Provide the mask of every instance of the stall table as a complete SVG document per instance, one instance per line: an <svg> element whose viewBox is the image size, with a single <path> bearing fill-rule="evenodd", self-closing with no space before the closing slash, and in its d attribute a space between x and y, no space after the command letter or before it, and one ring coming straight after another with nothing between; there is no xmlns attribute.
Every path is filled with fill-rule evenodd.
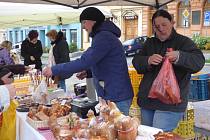
<svg viewBox="0 0 210 140"><path fill-rule="evenodd" d="M17 112L16 113L16 140L30 140L28 139L33 140L46 140L44 136L43 136L36 130L27 123L26 120L27 113Z"/></svg>
<svg viewBox="0 0 210 140"><path fill-rule="evenodd" d="M27 113L20 112L16 112L16 140L30 140L28 139L33 140L55 140L51 131L49 130L39 131L34 129L26 120ZM135 140L154 140L150 137L146 136L137 136L137 139ZM150 129L154 129L154 131L158 131L156 130L158 129L150 127Z"/></svg>

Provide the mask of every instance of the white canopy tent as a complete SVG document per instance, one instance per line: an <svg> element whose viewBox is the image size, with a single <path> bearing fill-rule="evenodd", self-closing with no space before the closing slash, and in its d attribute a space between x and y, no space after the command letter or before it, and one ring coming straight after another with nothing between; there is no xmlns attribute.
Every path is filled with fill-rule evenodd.
<svg viewBox="0 0 210 140"><path fill-rule="evenodd" d="M0 2L0 29L5 29L17 27L26 27L37 26L52 25L56 25L63 24L61 25L79 22L79 18L78 18L83 8L79 9L75 9L59 5L42 4L38 4L18 3L4 2ZM108 11L106 11L102 8L99 9L104 13L105 17L110 17L113 15Z"/></svg>
<svg viewBox="0 0 210 140"><path fill-rule="evenodd" d="M52 4L61 5L74 8L77 9L83 7L90 6L94 5L94 6L98 5L99 6L138 6L140 5L151 6L158 9L159 8L162 6L176 0L2 0L2 2L7 2L24 3L41 4Z"/></svg>
<svg viewBox="0 0 210 140"><path fill-rule="evenodd" d="M58 5L50 5L36 4L10 3L0 2L0 29L6 29L16 27L25 27L38 26L49 25L68 24L78 22L78 17L81 11L82 10L74 9Z"/></svg>

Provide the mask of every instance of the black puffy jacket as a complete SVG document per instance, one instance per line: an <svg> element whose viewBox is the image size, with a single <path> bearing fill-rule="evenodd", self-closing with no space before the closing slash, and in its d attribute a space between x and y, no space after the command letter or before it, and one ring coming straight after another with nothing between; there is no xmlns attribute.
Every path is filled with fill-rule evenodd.
<svg viewBox="0 0 210 140"><path fill-rule="evenodd" d="M139 74L145 74L141 82L139 89L138 100L138 104L142 107L147 109L167 111L184 112L186 108L188 101L188 95L189 91L190 81L191 74L197 72L201 70L205 63L205 59L202 53L196 46L194 42L189 38L179 34L173 29L172 33L169 39L165 41L161 42L158 38L154 37L148 39L145 43L142 51L134 57L132 62L135 68ZM153 82L157 76L161 68L162 64L155 66L148 66L148 57L154 54L159 54L163 56L165 55L167 48L172 48L180 52L180 56L178 62L175 64L173 64L173 68L180 88L180 94L182 102L176 105L171 105L165 104L156 99L147 98Z"/></svg>

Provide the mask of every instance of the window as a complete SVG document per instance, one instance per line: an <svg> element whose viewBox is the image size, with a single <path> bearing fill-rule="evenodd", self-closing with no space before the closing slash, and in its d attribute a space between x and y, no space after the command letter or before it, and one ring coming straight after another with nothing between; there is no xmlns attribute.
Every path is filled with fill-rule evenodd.
<svg viewBox="0 0 210 140"><path fill-rule="evenodd" d="M65 40L67 39L66 36L66 29L62 29L61 31L63 32L63 36Z"/></svg>
<svg viewBox="0 0 210 140"><path fill-rule="evenodd" d="M197 11L192 11L192 25L200 25L200 23L201 11L199 10Z"/></svg>
<svg viewBox="0 0 210 140"><path fill-rule="evenodd" d="M18 41L18 36L19 38L18 34L18 31L15 31L15 43L19 42Z"/></svg>
<svg viewBox="0 0 210 140"><path fill-rule="evenodd" d="M11 30L9 33L9 39L12 43L13 41L13 32Z"/></svg>
<svg viewBox="0 0 210 140"><path fill-rule="evenodd" d="M23 30L21 30L21 35L20 39L22 40L19 41L23 41Z"/></svg>
<svg viewBox="0 0 210 140"><path fill-rule="evenodd" d="M71 29L70 32L70 43L76 43L77 45L77 29Z"/></svg>
<svg viewBox="0 0 210 140"><path fill-rule="evenodd" d="M204 7L204 26L210 26L210 0L206 0Z"/></svg>
<svg viewBox="0 0 210 140"><path fill-rule="evenodd" d="M191 18L190 12L191 14L190 8L190 4L189 0L183 0L185 1L181 1L179 4L178 11L178 26L183 27L189 27L190 25L190 16Z"/></svg>

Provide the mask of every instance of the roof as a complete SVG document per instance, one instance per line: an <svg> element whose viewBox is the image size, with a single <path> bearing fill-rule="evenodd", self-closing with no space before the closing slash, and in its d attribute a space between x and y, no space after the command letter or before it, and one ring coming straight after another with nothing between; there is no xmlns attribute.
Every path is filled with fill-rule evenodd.
<svg viewBox="0 0 210 140"><path fill-rule="evenodd" d="M176 0L2 0L2 2L8 2L25 3L42 4L54 4L61 5L74 8L78 8L95 5L106 6L138 6L143 5L150 6L158 8L161 7L161 6Z"/></svg>

